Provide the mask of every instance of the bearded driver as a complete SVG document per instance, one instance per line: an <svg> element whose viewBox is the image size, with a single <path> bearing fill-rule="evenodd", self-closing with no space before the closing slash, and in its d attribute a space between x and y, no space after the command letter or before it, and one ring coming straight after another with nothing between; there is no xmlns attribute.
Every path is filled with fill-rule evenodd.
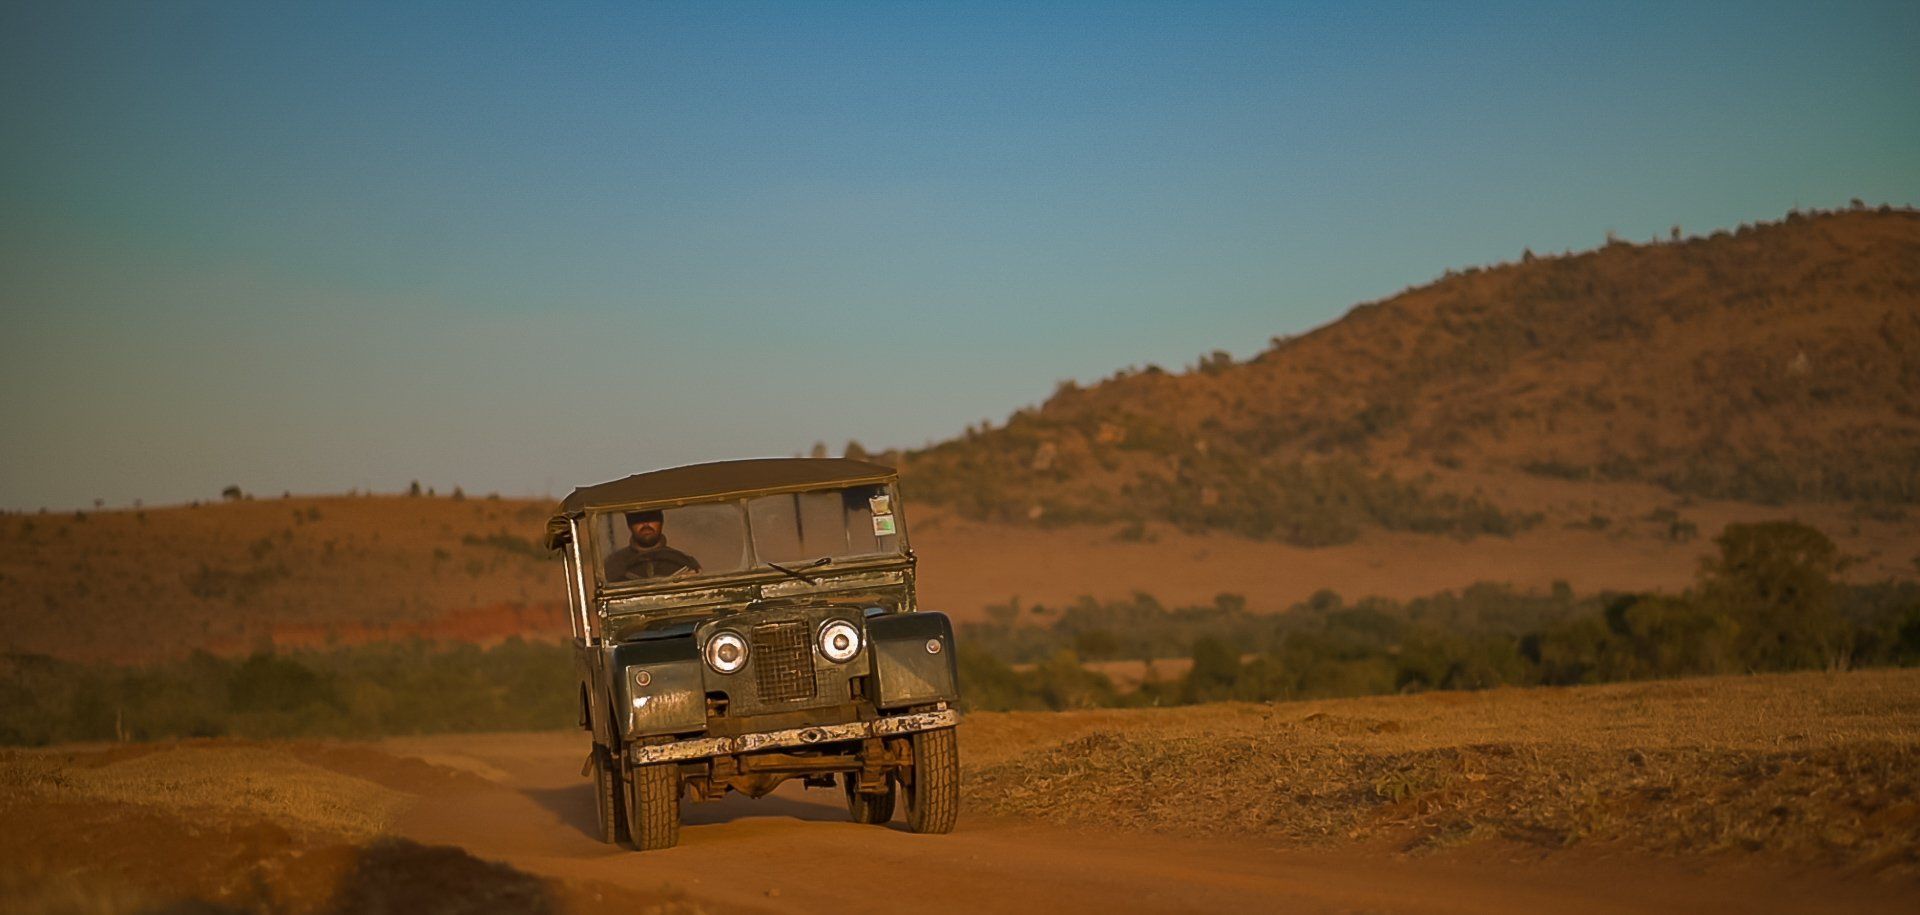
<svg viewBox="0 0 1920 915"><path fill-rule="evenodd" d="M604 566L607 582L637 581L697 573L701 570L698 562L691 556L667 545L664 533L663 513L659 510L626 512L625 518L631 533L631 540L628 546L615 550L607 556Z"/></svg>

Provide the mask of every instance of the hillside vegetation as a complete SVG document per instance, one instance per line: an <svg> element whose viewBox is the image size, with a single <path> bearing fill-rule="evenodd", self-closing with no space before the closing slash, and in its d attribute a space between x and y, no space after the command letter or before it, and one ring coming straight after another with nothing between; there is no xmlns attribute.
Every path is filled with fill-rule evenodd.
<svg viewBox="0 0 1920 915"><path fill-rule="evenodd" d="M1679 594L1623 593L1578 596L1564 585L1539 595L1488 583L1405 602L1370 597L1351 603L1325 591L1281 614L1250 615L1239 595L1220 595L1212 605L1167 609L1145 594L1128 601L1084 600L1058 611L1035 606L1023 621L1017 607L1002 606L990 620L961 626L961 669L969 703L978 708L1007 709L1179 704L1229 699L1264 701L1523 685L1569 685L1708 674L1920 664L1920 585L1909 581L1847 586L1833 577L1844 561L1830 539L1804 524L1775 522L1730 526L1714 539L1719 555L1704 564L1696 586ZM1123 693L1092 662L1140 659L1147 672L1136 690ZM1184 655L1190 664L1154 665ZM1178 669L1178 676L1162 676L1157 668Z"/></svg>
<svg viewBox="0 0 1920 915"><path fill-rule="evenodd" d="M1848 585L1833 578L1843 561L1833 543L1810 526L1776 522L1730 526L1715 540L1720 556L1706 565L1696 587L1684 593L1575 595L1569 587L1532 595L1489 583L1401 603L1374 597L1350 605L1328 591L1282 614L1250 614L1242 597L1221 594L1210 606L1167 609L1147 595L1107 604L1088 598L1059 611L1003 605L986 621L961 624L958 657L964 708L997 710L1191 704L1230 699L1266 701L1523 685L1570 685L1707 674L1920 664L1920 583ZM509 640L488 650L466 645L443 651L420 641L291 653L262 651L237 661L198 651L184 660L134 667L87 665L38 655L0 654L0 745L221 736L355 736L564 727L574 719L570 648L564 642ZM1122 692L1094 661L1176 659L1191 658L1175 677L1147 676L1134 690Z"/></svg>
<svg viewBox="0 0 1920 915"><path fill-rule="evenodd" d="M123 661L181 655L196 648L231 655L266 645L307 648L411 638L492 643L514 634L563 636L568 630L558 564L534 541L552 506L544 503L483 499L336 496L323 498L235 499L213 504L149 509L0 517L0 650L54 653L66 657Z"/></svg>
<svg viewBox="0 0 1920 915"><path fill-rule="evenodd" d="M1790 216L1783 222L1642 246L1616 242L1597 250L1466 271L1354 310L1341 320L1239 362L1217 352L1177 375L1155 367L1125 371L1088 388L1065 383L1040 407L905 457L912 493L980 518L1042 522L1163 520L1304 544L1344 542L1365 526L1452 533L1508 533L1529 523L1528 507L1432 485L1423 475L1433 469L1656 483L1685 494L1771 503L1792 499L1909 503L1920 497L1920 213L1885 210Z"/></svg>

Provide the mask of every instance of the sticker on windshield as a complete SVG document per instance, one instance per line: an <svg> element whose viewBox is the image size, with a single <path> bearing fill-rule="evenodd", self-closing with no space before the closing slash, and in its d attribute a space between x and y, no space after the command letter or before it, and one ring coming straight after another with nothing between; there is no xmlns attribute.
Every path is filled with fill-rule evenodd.
<svg viewBox="0 0 1920 915"><path fill-rule="evenodd" d="M885 515L891 513L890 500L890 495L884 493L871 496L869 500L870 510L873 515Z"/></svg>
<svg viewBox="0 0 1920 915"><path fill-rule="evenodd" d="M894 535L896 531L893 514L874 514L872 519L873 534L877 537Z"/></svg>

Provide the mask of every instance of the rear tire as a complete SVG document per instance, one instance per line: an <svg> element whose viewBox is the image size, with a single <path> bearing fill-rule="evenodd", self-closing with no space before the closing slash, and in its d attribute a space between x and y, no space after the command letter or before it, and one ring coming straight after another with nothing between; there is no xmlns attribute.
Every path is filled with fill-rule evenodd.
<svg viewBox="0 0 1920 915"><path fill-rule="evenodd" d="M596 746L593 755L593 774L595 785L596 807L600 838L605 843L616 844L629 838L628 831L625 788L619 767L610 762L610 754L605 749Z"/></svg>
<svg viewBox="0 0 1920 915"><path fill-rule="evenodd" d="M912 779L907 791L907 825L911 832L939 834L951 832L957 819L959 800L959 771L957 741L954 727L912 733L911 740L913 763Z"/></svg>
<svg viewBox="0 0 1920 915"><path fill-rule="evenodd" d="M842 776L850 816L854 822L873 825L887 824L894 814L896 794L892 777L887 780L884 793L874 794L861 793L858 789L859 777L857 773L847 773Z"/></svg>
<svg viewBox="0 0 1920 915"><path fill-rule="evenodd" d="M669 848L677 844L680 827L679 803L682 790L678 763L670 762L635 766L630 769L627 787L630 838L635 849L641 851Z"/></svg>

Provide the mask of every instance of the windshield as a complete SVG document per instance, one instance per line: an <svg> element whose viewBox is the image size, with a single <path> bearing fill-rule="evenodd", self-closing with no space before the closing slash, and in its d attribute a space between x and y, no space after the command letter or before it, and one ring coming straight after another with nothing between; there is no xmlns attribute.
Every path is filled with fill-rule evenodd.
<svg viewBox="0 0 1920 915"><path fill-rule="evenodd" d="M693 578L744 571L751 568L898 554L901 550L894 493L888 485L873 485L831 490L763 496L737 501L694 505L647 511L595 513L592 521L594 536L602 549L603 580L609 584Z"/></svg>

